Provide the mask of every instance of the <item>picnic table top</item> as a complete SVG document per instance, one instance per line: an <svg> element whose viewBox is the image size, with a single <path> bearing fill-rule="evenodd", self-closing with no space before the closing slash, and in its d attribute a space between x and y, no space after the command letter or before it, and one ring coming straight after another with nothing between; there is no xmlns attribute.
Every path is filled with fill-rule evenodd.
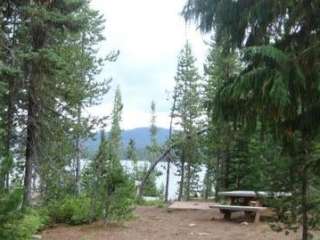
<svg viewBox="0 0 320 240"><path fill-rule="evenodd" d="M209 206L211 208L216 208L230 210L234 210L251 211L261 211L269 209L267 207L251 206L242 206L230 205L226 205L217 204Z"/></svg>
<svg viewBox="0 0 320 240"><path fill-rule="evenodd" d="M279 192L275 192L257 191L227 191L225 192L219 192L218 194L219 196L232 197L241 197L245 198L245 197L249 198L264 197L274 197L272 196L281 197L286 197L291 196L291 193Z"/></svg>

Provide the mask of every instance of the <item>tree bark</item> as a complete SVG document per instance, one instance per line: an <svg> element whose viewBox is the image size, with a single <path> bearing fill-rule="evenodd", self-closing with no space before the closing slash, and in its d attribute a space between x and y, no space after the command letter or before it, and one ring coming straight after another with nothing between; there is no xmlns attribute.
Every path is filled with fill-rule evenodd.
<svg viewBox="0 0 320 240"><path fill-rule="evenodd" d="M170 141L172 137L173 125L174 113L176 109L176 106L177 92L175 87L173 98L173 105L171 110L170 119L169 138L168 136L169 141ZM165 202L168 202L169 189L170 177L170 173L171 155L168 159L167 164L166 180L165 195Z"/></svg>
<svg viewBox="0 0 320 240"><path fill-rule="evenodd" d="M28 95L27 134L26 142L25 161L24 191L23 202L23 207L26 207L30 205L32 190L32 174L34 165L37 163L38 153L39 140L38 138L40 129L39 120L39 111L41 108L41 98L42 80L45 74L42 68L41 63L35 55L30 61L26 62L27 69L25 74L27 77L28 83L28 87L27 91ZM47 38L47 29L42 25L38 23L34 20L32 16L27 16L23 20L29 22L29 34L31 34L32 48L33 53L37 53L46 46ZM30 5L36 4L32 0L28 0Z"/></svg>
<svg viewBox="0 0 320 240"><path fill-rule="evenodd" d="M230 159L229 148L227 148L224 153L224 177L223 175L224 182L224 189L227 190L229 189L229 173L230 163L229 165Z"/></svg>
<svg viewBox="0 0 320 240"><path fill-rule="evenodd" d="M205 200L208 200L209 196L210 197L212 189L212 178L211 178L213 175L213 170L212 163L208 162L210 163L207 163L207 167L205 181L205 191L204 196Z"/></svg>
<svg viewBox="0 0 320 240"><path fill-rule="evenodd" d="M210 179L209 175L208 166L207 164L206 176L205 174L205 179L204 183L205 181L205 186L204 199L207 200L208 200L210 193L209 187L210 189L209 182L210 182L209 177Z"/></svg>
<svg viewBox="0 0 320 240"><path fill-rule="evenodd" d="M12 134L13 120L15 108L14 109L15 102L16 88L15 83L16 85L16 77L9 77L8 80L8 87L7 106L6 123L5 146L5 154L7 158L11 158L7 161L11 161L12 156L11 155L11 148ZM15 67L16 64L14 51L16 40L15 41L16 33L16 13L14 12L12 16L12 36L10 40L10 46L8 50L8 59L9 59L8 63L11 67ZM7 191L9 189L10 181L10 169L8 169L7 172L4 177L4 186Z"/></svg>
<svg viewBox="0 0 320 240"><path fill-rule="evenodd" d="M302 240L308 240L308 233L309 229L308 224L308 212L309 208L308 204L309 200L308 198L309 186L309 176L308 171L309 163L308 165L310 154L309 156L310 141L308 135L309 134L303 133L302 140L303 149L302 166L303 170L302 175L302 193L301 191L302 197L302 204L301 202L302 208Z"/></svg>
<svg viewBox="0 0 320 240"><path fill-rule="evenodd" d="M171 161L171 157L168 157L167 164L166 179L165 197L165 202L168 202L169 198L169 190L170 174L170 169Z"/></svg>
<svg viewBox="0 0 320 240"><path fill-rule="evenodd" d="M215 199L218 199L219 195L218 197L218 192L220 191L221 173L221 163L220 154L220 150L218 150L217 153L217 162L215 174Z"/></svg>
<svg viewBox="0 0 320 240"><path fill-rule="evenodd" d="M159 162L161 162L164 158L165 160L167 156L174 147L178 144L174 143L165 150L159 157L159 158L154 161L149 168L144 177L139 188L139 197L141 198L143 195L144 187L147 180L152 172ZM206 130L205 128L205 130L201 130L197 132L197 135L200 135L207 131Z"/></svg>
<svg viewBox="0 0 320 240"><path fill-rule="evenodd" d="M80 180L81 162L81 154L80 137L80 133L77 133L76 140L76 161L75 178L76 192L79 196L80 192ZM80 127L81 121L81 104L79 104L78 108L77 119L78 127ZM80 131L80 129L77 130Z"/></svg>
<svg viewBox="0 0 320 240"><path fill-rule="evenodd" d="M173 146L170 146L161 156L152 163L145 175L141 182L139 189L139 193L138 197L141 198L143 197L144 189L144 187L150 175L159 162L160 162L167 157L167 156L171 150Z"/></svg>
<svg viewBox="0 0 320 240"><path fill-rule="evenodd" d="M191 171L191 161L189 160L187 164L187 175L186 190L185 196L187 201L191 200L190 199L190 195L191 181L192 174Z"/></svg>
<svg viewBox="0 0 320 240"><path fill-rule="evenodd" d="M9 89L8 102L7 106L8 106L7 112L6 131L6 137L5 148L6 156L7 158L11 158L11 147L12 131L12 127L14 111L14 83L12 78L11 81L9 79ZM10 169L8 169L8 171L5 176L5 189L9 190L10 178Z"/></svg>
<svg viewBox="0 0 320 240"><path fill-rule="evenodd" d="M24 185L24 189L23 206L26 207L30 205L31 198L32 184L32 175L33 165L35 161L36 151L35 138L36 140L36 126L35 121L36 117L35 84L35 79L31 76L29 91L28 102L28 109L27 132L26 149L25 158L25 168Z"/></svg>
<svg viewBox="0 0 320 240"><path fill-rule="evenodd" d="M185 162L184 149L183 152L181 162L181 169L180 184L179 192L178 201L181 201L183 198L184 182L184 174Z"/></svg>
<svg viewBox="0 0 320 240"><path fill-rule="evenodd" d="M308 240L308 172L307 167L306 165L303 172L302 183L302 240Z"/></svg>

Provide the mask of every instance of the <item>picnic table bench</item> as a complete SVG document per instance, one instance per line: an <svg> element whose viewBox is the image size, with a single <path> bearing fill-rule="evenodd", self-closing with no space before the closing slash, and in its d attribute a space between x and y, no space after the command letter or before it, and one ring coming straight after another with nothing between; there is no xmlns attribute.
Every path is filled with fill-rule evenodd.
<svg viewBox="0 0 320 240"><path fill-rule="evenodd" d="M230 220L232 212L243 212L248 216L249 216L251 212L255 213L255 218L254 222L257 223L260 221L261 212L262 212L268 209L269 208L264 207L254 206L243 206L229 205L225 205L218 204L209 206L211 208L217 208L221 211L220 212L224 214L224 218L227 220Z"/></svg>
<svg viewBox="0 0 320 240"><path fill-rule="evenodd" d="M210 208L215 208L219 209L222 214L223 212L225 220L230 220L232 212L244 212L248 218L254 213L255 215L254 222L257 223L260 221L260 217L262 212L267 210L267 207L263 207L258 198L261 197L266 197L271 196L269 192L242 191L231 191L229 192L219 192L218 195L229 198L229 203L225 205L220 204L212 205L211 204Z"/></svg>

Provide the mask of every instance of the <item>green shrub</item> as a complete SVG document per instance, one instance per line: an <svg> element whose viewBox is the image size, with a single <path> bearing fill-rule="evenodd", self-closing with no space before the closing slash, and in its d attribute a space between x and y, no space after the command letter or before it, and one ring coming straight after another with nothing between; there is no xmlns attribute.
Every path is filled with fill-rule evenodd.
<svg viewBox="0 0 320 240"><path fill-rule="evenodd" d="M135 195L133 190L134 188L133 184L128 183L118 186L118 187L112 195L107 208L107 220L112 221L116 221L125 220L130 218L133 216L132 213L134 208L135 200Z"/></svg>
<svg viewBox="0 0 320 240"><path fill-rule="evenodd" d="M164 208L166 205L162 199L151 200L147 200L141 199L136 203L139 204L141 206L151 206L160 208Z"/></svg>
<svg viewBox="0 0 320 240"><path fill-rule="evenodd" d="M32 235L44 226L45 220L45 215L41 215L39 211L29 209L24 211L21 210L22 195L23 191L22 188L17 188L9 192L0 192L0 239L11 240L27 240L31 239Z"/></svg>
<svg viewBox="0 0 320 240"><path fill-rule="evenodd" d="M85 223L92 221L91 206L91 202L90 198L82 196L83 197L76 197L68 196L61 200L49 203L48 210L48 214L51 222L56 223L65 223L73 225L77 225Z"/></svg>
<svg viewBox="0 0 320 240"><path fill-rule="evenodd" d="M45 219L45 218L40 215L37 211L33 210L28 210L28 212L24 214L21 213L17 214L1 226L0 233L0 239L13 240L28 240L32 239L32 235L36 233L39 230L44 227Z"/></svg>

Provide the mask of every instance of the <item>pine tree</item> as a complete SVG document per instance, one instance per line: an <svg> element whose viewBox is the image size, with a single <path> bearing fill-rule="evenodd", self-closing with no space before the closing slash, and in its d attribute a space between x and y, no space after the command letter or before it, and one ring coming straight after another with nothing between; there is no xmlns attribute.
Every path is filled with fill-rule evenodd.
<svg viewBox="0 0 320 240"><path fill-rule="evenodd" d="M0 49L0 65L1 85L6 89L1 96L0 104L2 108L0 120L1 130L1 162L8 166L0 185L9 186L9 177L12 167L16 168L11 172L18 176L24 175L24 206L29 205L33 185L40 188L42 196L61 188L61 181L68 188L76 188L70 179L74 173L66 170L66 166L72 167L75 148L75 139L88 136L89 131L96 122L87 117L78 118L79 106L86 107L96 102L96 98L108 90L107 82L96 82L93 78L99 71L100 66L105 61L96 57L96 44L103 40L101 33L103 20L102 16L96 11L91 10L87 1L77 0L72 2L64 1L6 1L0 3L1 10L0 17L1 24ZM114 61L117 53L108 55L105 60ZM20 152L25 149L25 155L23 159ZM77 182L80 174L76 174ZM24 166L18 165L24 161ZM56 174L58 170L62 174ZM56 189L48 189L52 186ZM20 173L25 170L25 174ZM11 173L11 178L15 177Z"/></svg>
<svg viewBox="0 0 320 240"><path fill-rule="evenodd" d="M130 139L127 148L127 159L131 160L133 163L133 179L136 181L140 181L139 173L138 158L137 154L135 141L132 139Z"/></svg>
<svg viewBox="0 0 320 240"><path fill-rule="evenodd" d="M176 108L177 88L174 88L174 92L172 97L173 99L173 103L171 108L170 119L169 135L168 140L171 145L173 130L173 124L174 116ZM170 175L170 170L172 158L171 154L167 159L167 166L166 177L165 194L165 202L168 202L169 193Z"/></svg>
<svg viewBox="0 0 320 240"><path fill-rule="evenodd" d="M120 160L121 146L121 130L120 125L122 117L122 112L123 106L122 102L121 95L120 87L118 86L116 90L114 99L112 115L111 129L109 138L112 145L112 150L115 158L119 160Z"/></svg>
<svg viewBox="0 0 320 240"><path fill-rule="evenodd" d="M146 146L148 159L152 164L159 157L161 150L161 148L157 141L157 134L158 130L156 124L156 106L154 101L152 101L151 104L151 115L150 136L150 145ZM148 196L158 196L159 194L156 184L156 177L160 175L161 173L155 170L150 174L150 175L144 186L144 193ZM147 166L146 165L142 171L142 176L145 175L145 174L148 170Z"/></svg>
<svg viewBox="0 0 320 240"><path fill-rule="evenodd" d="M156 112L156 106L153 100L151 103L151 116L150 135L150 145L146 146L147 150L148 160L151 162L155 161L155 159L159 156L160 152L160 147L158 143L157 142L157 132L158 130L156 124L156 115L155 110Z"/></svg>
<svg viewBox="0 0 320 240"><path fill-rule="evenodd" d="M197 133L200 113L201 115L199 91L200 82L199 84L200 78L195 65L195 59L192 55L191 47L188 41L178 57L178 64L176 78L175 76L177 93L176 98L176 115L179 125L182 129L184 141L184 146L182 147L181 164L181 171L180 192L182 193L181 189L185 187L185 195L186 199L190 199L192 177L196 176L196 172L193 171L198 163L199 164L197 157L198 145ZM184 185L184 178L186 177L186 181ZM186 167L186 176L184 173Z"/></svg>
<svg viewBox="0 0 320 240"><path fill-rule="evenodd" d="M17 64L16 47L17 23L18 7L15 2L5 3L4 2L0 4L0 8L3 9L0 18L1 27L0 31L1 35L0 40L0 76L1 80L0 83L2 91L0 95L1 99L0 103L1 105L1 109L5 109L1 113L1 120L0 125L3 130L1 132L2 148L1 150L3 158L1 160L3 165L7 166L2 169L3 176L1 174L0 184L0 188L4 188L9 189L10 175L13 166L12 151L12 144L14 136L13 126L16 115L16 109L15 105L17 102L17 85L18 77L21 72L19 65Z"/></svg>
<svg viewBox="0 0 320 240"><path fill-rule="evenodd" d="M220 189L228 190L239 189L241 186L231 184L235 180L229 175L233 168L232 163L236 159L234 147L237 143L237 139L234 137L239 135L239 126L235 127L232 121L223 121L219 118L218 109L216 105L216 99L220 88L240 71L239 63L237 59L237 55L233 52L227 52L215 43L213 38L210 47L210 52L207 58L206 64L204 67L206 79L205 91L203 100L208 119L208 132L206 137L207 167L207 173L206 175L208 179L212 178L212 172L214 168L215 175L215 189L217 193ZM210 184L207 180L208 185L207 189L210 189Z"/></svg>
<svg viewBox="0 0 320 240"><path fill-rule="evenodd" d="M55 36L60 36L54 40L57 42L46 48L48 55L52 57L56 65L52 64L49 72L44 77L43 86L40 92L43 106L38 118L38 126L41 130L38 137L39 145L37 154L40 160L34 163L33 175L39 175L41 187L41 191L46 198L50 199L62 196L68 191L79 192L79 175L73 173L74 159L75 154L78 150L75 144L77 139L87 137L94 123L89 117L82 117L79 114L79 107L86 107L94 104L97 97L107 92L108 89L107 82L96 83L93 78L98 71L103 61L97 58L94 46L104 39L101 35L101 25L103 21L102 17L95 11L90 10L85 2L77 5L70 7L71 15L75 15L75 21L69 16L66 23L75 24L78 26L66 31L59 35L52 33ZM69 166L73 171L66 171L64 166ZM59 191L60 193L53 197L50 193ZM78 17L82 19L81 24L77 25L78 19ZM61 182L64 183L65 188L61 188ZM113 60L109 56L107 60ZM57 173L58 168L60 173Z"/></svg>
<svg viewBox="0 0 320 240"><path fill-rule="evenodd" d="M300 142L296 147L300 157L291 157L291 166L298 175L300 191L292 193L300 200L303 231L302 240L308 239L309 216L310 208L309 204L313 175L310 159L312 152L312 146L319 133L319 106L320 96L318 87L320 78L318 72L319 47L317 37L320 24L314 20L318 18L319 6L318 1L300 1L296 2L275 0L269 1L254 1L249 3L245 1L234 1L188 0L184 10L184 17L197 20L200 28L204 31L210 31L214 29L217 43L227 49L233 48L240 50L243 54L243 63L245 68L238 77L232 80L221 89L219 96L220 107L226 115L243 122L252 129L257 125L257 119L261 121L264 126L270 126L275 137L283 140L282 146L286 148L296 142ZM289 152L290 148L285 149Z"/></svg>
<svg viewBox="0 0 320 240"><path fill-rule="evenodd" d="M134 196L134 191L133 184L123 169L119 160L115 156L112 148L113 146L112 142L106 139L103 129L101 132L101 139L98 152L92 161L88 169L86 169L86 192L92 199L92 212L94 219L102 218L106 221L121 219L127 217L131 214Z"/></svg>

